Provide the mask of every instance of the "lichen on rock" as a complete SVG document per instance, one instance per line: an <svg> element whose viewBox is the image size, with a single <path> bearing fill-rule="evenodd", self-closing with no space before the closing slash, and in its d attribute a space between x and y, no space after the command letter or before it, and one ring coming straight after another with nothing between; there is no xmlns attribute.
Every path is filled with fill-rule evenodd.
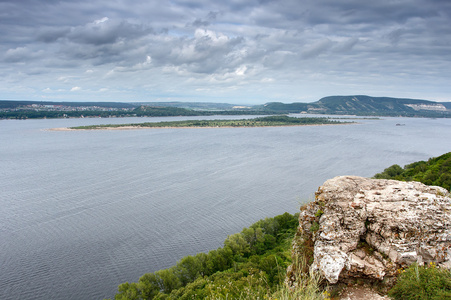
<svg viewBox="0 0 451 300"><path fill-rule="evenodd" d="M395 277L398 270L415 262L421 264L433 262L442 267L451 268L451 199L447 190L440 187L428 186L418 182L404 182L392 180L372 179L354 176L340 176L327 181L317 190L315 200L302 208L299 217L300 223L293 248L294 256L302 255L301 251L305 250L304 244L309 240L314 245L310 272L318 272L331 284L357 278L379 281ZM292 270L297 270L294 263L287 277L287 283L294 282Z"/></svg>

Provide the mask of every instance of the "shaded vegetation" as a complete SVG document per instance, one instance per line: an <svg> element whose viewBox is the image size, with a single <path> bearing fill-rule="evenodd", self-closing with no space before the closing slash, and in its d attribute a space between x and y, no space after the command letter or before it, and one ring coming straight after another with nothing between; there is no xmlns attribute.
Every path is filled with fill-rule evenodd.
<svg viewBox="0 0 451 300"><path fill-rule="evenodd" d="M418 181L428 185L441 186L451 191L451 152L450 152L435 158L431 158L427 161L420 161L404 166L404 168L396 164L387 168L382 172L375 175L374 178L379 179L390 179L406 181Z"/></svg>
<svg viewBox="0 0 451 300"><path fill-rule="evenodd" d="M276 217L263 219L244 229L239 233L228 236L223 247L212 251L182 258L176 265L167 269L145 274L135 283L124 283L120 285L114 299L232 299L252 299L268 297L278 291L285 277L287 267L291 262L291 256L290 245L298 224L298 214L294 215L285 213Z"/></svg>
<svg viewBox="0 0 451 300"><path fill-rule="evenodd" d="M253 127L276 126L314 125L325 124L345 124L350 122L341 122L332 120L325 118L299 118L284 116L269 116L267 117L262 117L250 119L232 120L190 120L166 122L151 122L143 123L121 124L117 124L97 125L73 127L70 129L105 129L110 128L133 127L143 128L148 127Z"/></svg>

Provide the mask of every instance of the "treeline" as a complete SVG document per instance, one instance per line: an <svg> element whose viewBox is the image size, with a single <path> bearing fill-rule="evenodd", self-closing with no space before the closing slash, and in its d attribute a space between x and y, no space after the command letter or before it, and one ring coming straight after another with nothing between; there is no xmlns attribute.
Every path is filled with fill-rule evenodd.
<svg viewBox="0 0 451 300"><path fill-rule="evenodd" d="M80 107L80 106L87 107L94 107L115 108L119 109L124 108L133 108L137 106L131 103L113 102L63 102L41 101L17 100L0 100L0 109L16 109L22 107L34 105L42 106L47 105L55 106Z"/></svg>
<svg viewBox="0 0 451 300"><path fill-rule="evenodd" d="M236 109L230 110L197 110L178 107L162 106L147 106L143 105L133 110L134 115L141 117L144 116L201 116L224 115L254 115L271 114L271 111L267 110L251 110L247 109L243 110ZM273 114L280 114L278 111Z"/></svg>
<svg viewBox="0 0 451 300"><path fill-rule="evenodd" d="M5 119L28 119L51 118L69 118L92 117L100 117L104 118L113 117L141 117L164 116L193 116L212 115L208 112L200 112L182 108L172 107L158 107L142 106L137 108L124 110L106 110L100 109L78 110L34 110L32 109L26 110L4 111L0 111L0 118Z"/></svg>
<svg viewBox="0 0 451 300"><path fill-rule="evenodd" d="M51 111L21 110L16 111L4 111L0 112L0 119L19 119L23 120L28 119L42 119L46 118L50 119L59 118L70 118L93 117L99 117L103 118L114 117L125 117L136 116L133 112L127 111L103 111L97 110L75 111Z"/></svg>
<svg viewBox="0 0 451 300"><path fill-rule="evenodd" d="M176 107L163 107L145 106L141 106L133 110L134 114L139 117L152 116L195 116L210 115L209 112L196 111L189 109L182 108Z"/></svg>
<svg viewBox="0 0 451 300"><path fill-rule="evenodd" d="M222 248L208 252L182 258L175 266L152 273L148 273L139 278L138 282L129 283L127 282L120 285L114 299L119 300L152 299L260 299L267 298L278 289L285 277L287 267L291 262L291 254L290 245L298 224L298 214L292 215L287 213L271 218L266 218L255 223L248 228L244 228L241 232L228 236Z"/></svg>
<svg viewBox="0 0 451 300"><path fill-rule="evenodd" d="M67 110L50 108L48 109L41 108L37 109L17 109L0 111L0 119L27 119L60 118L100 117L104 118L113 117L138 117L183 116L200 116L223 115L246 115L279 114L279 112L273 112L266 110L220 110L216 111L208 110L195 110L177 107L151 106L145 106L143 105L135 108L129 107L119 109L116 107L111 107L111 111L106 108L88 108L77 110L76 106L75 108Z"/></svg>
<svg viewBox="0 0 451 300"><path fill-rule="evenodd" d="M381 179L390 179L406 181L418 181L428 185L441 186L451 191L451 152L450 152L435 158L431 158L427 161L420 161L404 166L404 168L396 164L387 168L382 172L375 175L374 178Z"/></svg>

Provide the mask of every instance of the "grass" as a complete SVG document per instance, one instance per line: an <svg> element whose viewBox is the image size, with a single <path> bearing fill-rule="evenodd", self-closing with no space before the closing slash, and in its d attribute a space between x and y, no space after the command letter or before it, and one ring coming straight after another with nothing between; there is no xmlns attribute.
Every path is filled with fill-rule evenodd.
<svg viewBox="0 0 451 300"><path fill-rule="evenodd" d="M451 299L451 274L450 270L439 268L433 263L426 266L418 266L417 264L413 264L407 269L401 271L396 284L389 292L388 295L395 300L428 300Z"/></svg>
<svg viewBox="0 0 451 300"><path fill-rule="evenodd" d="M308 264L304 258L297 257L296 260L296 269L295 276L296 280L293 284L293 287L289 287L284 284L279 287L279 290L274 293L269 299L276 300L324 300L329 298L330 296L327 291L323 291L320 286L321 279L318 273L311 274L301 271L309 268Z"/></svg>

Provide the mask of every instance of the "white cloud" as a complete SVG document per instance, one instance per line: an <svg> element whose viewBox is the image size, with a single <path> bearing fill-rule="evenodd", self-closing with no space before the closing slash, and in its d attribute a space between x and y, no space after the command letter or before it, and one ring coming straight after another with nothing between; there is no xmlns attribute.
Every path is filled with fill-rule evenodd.
<svg viewBox="0 0 451 300"><path fill-rule="evenodd" d="M245 73L247 69L247 67L245 66L240 66L240 67L236 69L235 74L239 76L243 76Z"/></svg>
<svg viewBox="0 0 451 300"><path fill-rule="evenodd" d="M81 89L81 87L76 86L74 87L73 87L69 90L72 92L80 91Z"/></svg>
<svg viewBox="0 0 451 300"><path fill-rule="evenodd" d="M107 17L105 17L99 20L94 21L94 24L98 24L103 23L109 20L109 18Z"/></svg>

